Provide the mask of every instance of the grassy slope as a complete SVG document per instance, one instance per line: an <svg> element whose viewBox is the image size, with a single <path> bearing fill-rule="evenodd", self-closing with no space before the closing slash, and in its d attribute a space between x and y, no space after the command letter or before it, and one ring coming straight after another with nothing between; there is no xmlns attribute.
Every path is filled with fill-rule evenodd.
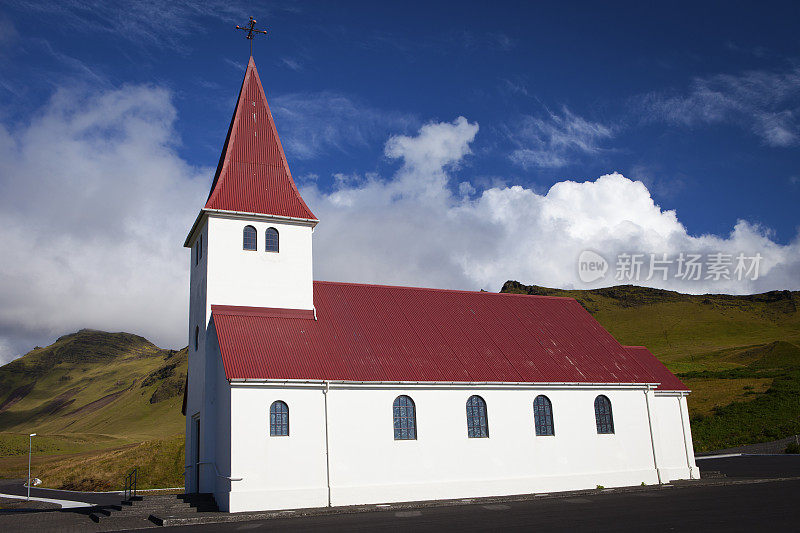
<svg viewBox="0 0 800 533"><path fill-rule="evenodd" d="M566 296L575 298L624 345L645 345L692 388L689 404L696 450L701 451L773 439L800 432L800 292L776 291L759 295L738 296L722 295L686 295L670 291L631 286L622 286L591 290L564 290L525 285L509 280L500 292Z"/></svg>
<svg viewBox="0 0 800 533"><path fill-rule="evenodd" d="M130 444L148 442L151 447L174 446L176 436L183 433L184 421L180 408L187 365L187 351L161 350L145 339L131 334L84 330L58 339L52 346L35 349L19 359L0 368L0 475L14 476L19 462L27 452L29 431L39 434L34 440L34 453L41 456L58 456L72 453L82 465L95 456L98 460L111 449ZM39 475L47 486L65 486L66 477L49 467L47 476ZM159 476L160 480L172 479L175 475Z"/></svg>

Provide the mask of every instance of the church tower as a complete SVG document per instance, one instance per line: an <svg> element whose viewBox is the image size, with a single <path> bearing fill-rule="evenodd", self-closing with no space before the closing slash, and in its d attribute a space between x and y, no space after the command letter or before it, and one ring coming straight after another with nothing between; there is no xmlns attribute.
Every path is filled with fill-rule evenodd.
<svg viewBox="0 0 800 533"><path fill-rule="evenodd" d="M206 368L205 347L212 305L222 305L313 310L312 233L318 221L301 197L293 180L254 61L251 56L244 78L207 201L199 213L183 245L191 249L189 321L189 368L187 402L187 436L192 430L190 417L202 410Z"/></svg>
<svg viewBox="0 0 800 533"><path fill-rule="evenodd" d="M301 197L293 180L254 61L251 56L208 198L183 245L192 249L191 276L190 333L199 325L201 335L207 324L212 304L313 310L312 253L311 234L318 221Z"/></svg>

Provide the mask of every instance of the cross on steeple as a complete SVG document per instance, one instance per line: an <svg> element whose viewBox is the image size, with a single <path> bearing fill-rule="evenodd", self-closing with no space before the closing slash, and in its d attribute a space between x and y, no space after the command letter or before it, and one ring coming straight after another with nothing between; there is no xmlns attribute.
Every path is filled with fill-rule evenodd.
<svg viewBox="0 0 800 533"><path fill-rule="evenodd" d="M267 31L265 30L255 28L255 24L258 22L250 15L248 26L244 27L237 25L235 29L246 31L247 33L246 37L250 42L250 56L252 56L252 39L254 38L254 34L267 34Z"/></svg>

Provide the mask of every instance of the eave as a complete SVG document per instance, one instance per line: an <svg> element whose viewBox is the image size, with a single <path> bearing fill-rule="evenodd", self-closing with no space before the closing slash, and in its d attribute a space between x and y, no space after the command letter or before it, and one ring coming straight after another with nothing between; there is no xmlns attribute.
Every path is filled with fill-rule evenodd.
<svg viewBox="0 0 800 533"><path fill-rule="evenodd" d="M310 219L266 214L224 210L216 209L202 208L199 212L185 240L183 246L190 249L195 239L195 233L205 217L212 215L217 215L225 217L248 219L255 219L265 221L287 222L311 226L313 228L319 223L319 219Z"/></svg>

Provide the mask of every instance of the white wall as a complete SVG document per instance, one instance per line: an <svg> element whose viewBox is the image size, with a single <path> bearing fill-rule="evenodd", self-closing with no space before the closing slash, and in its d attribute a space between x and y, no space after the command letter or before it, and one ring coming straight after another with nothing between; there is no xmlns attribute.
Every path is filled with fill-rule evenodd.
<svg viewBox="0 0 800 533"><path fill-rule="evenodd" d="M331 505L341 505L528 493L657 483L644 390L616 389L456 388L413 387L388 389L337 385L328 392L328 415L331 491ZM231 450L233 475L245 478L231 484L230 511L326 506L324 394L320 388L284 388L273 385L242 385L234 383L231 392ZM393 435L392 403L398 394L407 394L416 402L417 441L395 441ZM467 438L466 401L475 392L487 401L490 438ZM535 436L532 402L538 394L546 394L553 404L556 436ZM290 407L290 437L269 437L268 406L276 399L284 400ZM602 392L612 401L615 435L597 435L594 414L594 398ZM683 435L663 443L664 447L683 447ZM670 414L666 403L660 410ZM672 409L679 404L672 398Z"/></svg>
<svg viewBox="0 0 800 533"><path fill-rule="evenodd" d="M656 426L656 448L658 455L658 465L662 482L666 482L676 479L699 479L699 471L695 462L685 395L679 393L671 394L657 393L653 404Z"/></svg>
<svg viewBox="0 0 800 533"><path fill-rule="evenodd" d="M185 464L189 467L184 469L185 477L185 491L192 491L194 461L193 455L194 441L192 422L193 416L199 414L201 418L201 435L205 433L202 410L205 394L205 387L206 357L205 359L207 312L206 284L208 268L208 226L204 222L199 228L194 240L190 249L190 278L188 330L188 384L186 409L185 446L186 451ZM203 251L200 261L196 261L196 254L195 245L200 238L203 243ZM195 350L195 327L199 328L198 350Z"/></svg>
<svg viewBox="0 0 800 533"><path fill-rule="evenodd" d="M327 506L327 495L323 398L320 389L296 388L259 388L234 386L231 390L231 476L242 476L244 480L232 483L229 511L234 511ZM276 400L283 400L289 407L289 436L269 437L269 407Z"/></svg>

